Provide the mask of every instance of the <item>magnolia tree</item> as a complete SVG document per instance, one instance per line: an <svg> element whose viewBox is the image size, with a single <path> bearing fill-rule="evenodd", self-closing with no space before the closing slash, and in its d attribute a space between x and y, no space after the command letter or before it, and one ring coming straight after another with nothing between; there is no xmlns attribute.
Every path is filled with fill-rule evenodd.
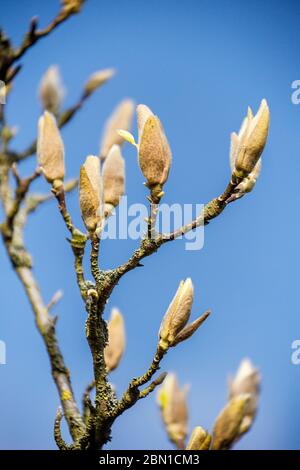
<svg viewBox="0 0 300 470"><path fill-rule="evenodd" d="M199 426L194 429L187 444L188 410L186 400L186 388L181 389L174 374L163 373L156 375L166 354L193 335L209 315L209 311L189 323L192 308L194 291L192 282L189 278L181 282L161 322L156 350L149 368L141 375L132 379L123 394L117 393L110 384L110 372L117 367L123 354L125 343L124 320L119 310L113 309L109 322L104 319L105 306L113 291L124 275L139 266L142 260L156 252L164 245L219 216L226 207L252 190L260 171L261 157L267 138L269 123L269 111L267 103L263 99L256 115L249 109L238 134L232 133L230 154L231 178L224 192L206 204L203 211L191 222L169 233L157 232L157 215L172 161L170 146L159 119L145 104L138 105L136 110L138 129L137 142L129 131L135 107L130 99L122 101L106 123L99 155L89 155L83 161L78 179L64 181L65 171L64 147L61 130L76 114L93 93L113 76L113 69L97 71L88 79L78 102L68 109L62 109L63 88L57 67L51 66L41 80L40 97L44 111L38 122L37 139L21 152L14 151L11 145L15 132L5 120L5 105L20 68L19 60L36 42L50 33L59 25L81 9L84 0L64 0L56 17L45 29L39 29L37 19L33 19L21 45L15 48L2 31L0 35L0 79L5 85L1 88L0 127L1 146L0 157L0 195L4 216L1 226L3 244L15 272L23 286L33 311L37 329L43 340L49 357L52 375L57 388L61 404L57 411L54 423L54 438L59 449L100 449L110 440L112 424L124 413L159 387L157 396L163 422L169 438L177 448L190 450L229 449L251 427L257 411L260 377L250 360L244 359L229 386L228 402L217 418L211 433ZM65 363L56 333L56 319L50 311L60 298L60 293L55 294L48 305L43 298L32 265L32 259L24 241L23 233L29 215L50 198L55 199L69 236L69 244L74 256L74 273L87 316L85 333L92 357L94 378L83 393L82 409L78 406L72 390L70 373ZM105 271L99 268L99 247L106 222L114 213L125 190L125 163L120 150L125 140L137 148L138 162L148 190L149 212L146 231L134 253L124 264ZM67 207L66 194L78 187L84 231L75 226ZM37 168L31 176L23 177L20 172L22 161L37 154ZM31 183L42 176L51 189L43 195L31 192ZM82 262L88 252L90 256L90 265L93 281L86 280ZM67 444L61 434L61 421L64 416L73 442ZM95 388L95 399L90 397Z"/></svg>

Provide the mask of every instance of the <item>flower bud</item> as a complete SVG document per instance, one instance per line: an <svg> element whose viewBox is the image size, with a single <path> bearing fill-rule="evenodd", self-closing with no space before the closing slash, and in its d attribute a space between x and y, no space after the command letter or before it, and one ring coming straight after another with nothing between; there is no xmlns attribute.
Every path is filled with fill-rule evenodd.
<svg viewBox="0 0 300 470"><path fill-rule="evenodd" d="M104 350L104 354L107 371L110 372L115 369L118 365L123 355L125 348L125 332L123 316L118 309L114 308L112 310L110 319L108 323L108 343Z"/></svg>
<svg viewBox="0 0 300 470"><path fill-rule="evenodd" d="M233 201L242 197L246 194L252 191L255 185L261 169L261 158L260 158L255 166L253 171L240 182L235 188L233 193L226 201L227 204Z"/></svg>
<svg viewBox="0 0 300 470"><path fill-rule="evenodd" d="M118 205L122 196L123 196L125 189L125 162L122 156L120 147L117 145L113 145L110 150L104 162L102 171L104 194L104 201L105 205L104 212L107 215L111 213L112 209Z"/></svg>
<svg viewBox="0 0 300 470"><path fill-rule="evenodd" d="M101 226L102 216L102 184L100 172L100 162L98 156L88 156L83 166L81 166L79 184L79 194L80 206L82 218L86 227L89 232L95 232L97 228Z"/></svg>
<svg viewBox="0 0 300 470"><path fill-rule="evenodd" d="M244 120L238 135L233 134L231 138L231 159L232 165L234 164L236 175L240 177L246 177L253 171L262 153L266 143L269 127L269 109L266 101L264 98L257 113L254 117L251 110L249 107L247 116Z"/></svg>
<svg viewBox="0 0 300 470"><path fill-rule="evenodd" d="M117 131L120 129L125 130L129 130L131 126L132 118L134 109L134 105L133 101L129 99L126 99L121 102L113 112L107 123L105 127L100 150L100 157L104 160L113 144L122 145L124 141L123 137L120 136Z"/></svg>
<svg viewBox="0 0 300 470"><path fill-rule="evenodd" d="M211 437L208 432L201 427L202 426L196 426L193 431L189 442L186 448L186 450L209 450L211 441Z"/></svg>
<svg viewBox="0 0 300 470"><path fill-rule="evenodd" d="M165 379L158 393L158 402L160 406L162 418L168 435L170 440L175 443L178 447L183 448L184 441L187 435L188 415L187 403L186 402L187 387L180 389L178 385L177 379L175 374L169 373Z"/></svg>
<svg viewBox="0 0 300 470"><path fill-rule="evenodd" d="M39 165L46 179L49 183L53 184L55 180L63 181L65 172L64 163L64 147L60 132L57 126L55 118L52 114L47 111L45 111L43 115L39 118L38 127L37 152Z"/></svg>
<svg viewBox="0 0 300 470"><path fill-rule="evenodd" d="M239 430L245 416L245 411L250 398L248 394L242 394L231 399L218 416L215 422L212 440L212 450L224 450L229 449L239 436Z"/></svg>
<svg viewBox="0 0 300 470"><path fill-rule="evenodd" d="M186 281L181 281L178 289L161 323L159 334L159 345L162 349L166 349L173 344L177 335L183 330L190 316L194 293L192 281L189 277Z"/></svg>
<svg viewBox="0 0 300 470"><path fill-rule="evenodd" d="M61 79L58 66L52 64L48 69L42 78L40 84L39 90L39 94L42 105L44 109L49 111L55 114L57 114L60 108L63 99L65 94L64 88Z"/></svg>
<svg viewBox="0 0 300 470"><path fill-rule="evenodd" d="M140 105L138 118L139 136L140 134L138 152L139 164L142 172L147 181L147 185L150 189L153 202L159 202L162 192L162 188L168 177L171 164L171 151L162 126L158 117L151 114L151 111L146 106Z"/></svg>
<svg viewBox="0 0 300 470"><path fill-rule="evenodd" d="M150 116L154 116L154 115L150 108L147 106L143 104L139 104L137 107L137 118L138 134L138 138L139 142L140 142L144 126L147 120Z"/></svg>
<svg viewBox="0 0 300 470"><path fill-rule="evenodd" d="M241 425L240 434L245 433L250 427L256 415L259 396L260 382L260 375L258 369L254 368L254 367L249 359L243 359L234 378L230 381L229 388L229 398L231 399L242 394L249 394L249 400L246 407L245 412L245 417Z"/></svg>
<svg viewBox="0 0 300 470"><path fill-rule="evenodd" d="M179 343L186 340L187 339L192 336L208 317L209 316L211 312L210 311L206 311L206 312L191 323L186 325L176 336L174 340L170 346L174 347L175 346Z"/></svg>
<svg viewBox="0 0 300 470"><path fill-rule="evenodd" d="M92 74L88 79L86 83L84 88L85 96L89 96L92 93L98 88L100 87L113 77L115 74L115 70L111 68L107 69L106 69L98 71Z"/></svg>

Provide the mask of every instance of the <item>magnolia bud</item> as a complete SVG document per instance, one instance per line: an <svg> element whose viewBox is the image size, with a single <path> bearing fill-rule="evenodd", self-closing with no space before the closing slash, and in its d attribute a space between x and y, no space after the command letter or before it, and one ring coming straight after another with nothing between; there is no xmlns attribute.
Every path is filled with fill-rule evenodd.
<svg viewBox="0 0 300 470"><path fill-rule="evenodd" d="M259 396L260 382L260 375L258 369L254 368L254 367L249 359L243 359L234 378L230 381L229 388L229 399L233 398L242 394L249 394L249 398L250 397L245 410L245 417L241 425L240 434L242 434L247 431L250 427L256 415Z"/></svg>
<svg viewBox="0 0 300 470"><path fill-rule="evenodd" d="M118 206L120 200L124 193L125 189L125 162L122 156L120 147L117 145L113 145L111 148L103 165L102 175L103 177L104 199L105 206L104 211L106 215L110 214L114 207Z"/></svg>
<svg viewBox="0 0 300 470"><path fill-rule="evenodd" d="M171 164L171 151L162 126L158 117L153 115L147 107L140 105L138 123L140 139L138 149L139 164L142 172L147 181L147 185L151 190L151 195L154 202L159 202L162 194L162 188L168 177Z"/></svg>
<svg viewBox="0 0 300 470"><path fill-rule="evenodd" d="M150 116L154 116L154 115L150 108L147 106L143 104L139 104L137 107L137 118L138 134L138 138L139 142L140 142L144 126L147 120Z"/></svg>
<svg viewBox="0 0 300 470"><path fill-rule="evenodd" d="M185 387L181 390L178 385L176 375L171 373L169 373L165 379L158 393L158 402L160 406L163 421L170 440L176 444L177 446L182 448L185 439L187 435L188 413L187 405L186 401L187 387Z"/></svg>
<svg viewBox="0 0 300 470"><path fill-rule="evenodd" d="M211 312L210 311L206 311L206 312L191 323L185 326L176 336L174 340L170 346L174 347L175 346L179 343L186 340L187 339L193 335L206 319L207 319Z"/></svg>
<svg viewBox="0 0 300 470"><path fill-rule="evenodd" d="M120 129L125 130L129 130L131 126L132 119L134 108L134 104L132 100L126 99L121 102L113 112L106 125L105 128L101 144L100 154L101 158L105 159L111 147L115 144L122 145L124 141L122 137L116 132Z"/></svg>
<svg viewBox="0 0 300 470"><path fill-rule="evenodd" d="M100 172L100 162L98 156L88 156L83 166L81 166L79 184L79 194L80 206L82 218L86 227L89 232L95 232L97 228L101 226L102 212L102 184Z"/></svg>
<svg viewBox="0 0 300 470"><path fill-rule="evenodd" d="M245 411L248 405L249 399L250 398L248 394L242 394L235 397L227 404L216 419L213 432L212 445L212 450L225 450L230 448L239 435L239 430L245 416Z"/></svg>
<svg viewBox="0 0 300 470"><path fill-rule="evenodd" d="M48 69L42 78L40 83L39 92L40 99L44 109L45 109L56 114L59 110L65 93L63 85L61 79L58 66L52 64Z"/></svg>
<svg viewBox="0 0 300 470"><path fill-rule="evenodd" d="M260 158L255 166L253 171L240 182L235 188L233 193L226 201L227 204L233 201L242 197L246 194L252 191L255 185L261 169L261 158Z"/></svg>
<svg viewBox="0 0 300 470"><path fill-rule="evenodd" d="M173 344L177 336L185 326L190 316L194 291L192 282L190 278L185 281L181 281L178 289L161 323L159 334L159 345L162 349L166 349Z"/></svg>
<svg viewBox="0 0 300 470"><path fill-rule="evenodd" d="M98 71L92 74L88 79L85 85L84 90L86 96L88 96L104 84L115 75L115 70L111 68L107 69L106 69Z"/></svg>
<svg viewBox="0 0 300 470"><path fill-rule="evenodd" d="M208 432L201 427L202 426L198 426L194 428L194 429L188 444L186 448L186 450L209 450L211 441L211 437Z"/></svg>
<svg viewBox="0 0 300 470"><path fill-rule="evenodd" d="M257 113L254 117L251 110L249 107L247 116L244 120L238 135L234 133L231 138L231 161L234 166L237 176L242 177L248 176L254 169L264 149L268 135L270 114L266 100L264 98Z"/></svg>
<svg viewBox="0 0 300 470"><path fill-rule="evenodd" d="M123 316L118 309L114 308L111 313L110 319L108 323L108 343L104 350L104 354L107 371L109 372L115 369L118 365L123 355L125 347L125 332Z"/></svg>
<svg viewBox="0 0 300 470"><path fill-rule="evenodd" d="M53 184L55 180L63 181L65 172L64 163L64 147L60 132L57 126L55 118L52 114L47 111L45 111L43 115L39 118L38 127L37 152L39 165L46 179L49 183Z"/></svg>

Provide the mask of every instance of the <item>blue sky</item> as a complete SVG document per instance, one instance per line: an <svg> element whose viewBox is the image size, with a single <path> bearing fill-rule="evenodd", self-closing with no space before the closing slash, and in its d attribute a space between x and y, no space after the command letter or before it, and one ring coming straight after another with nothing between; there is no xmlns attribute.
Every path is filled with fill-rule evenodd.
<svg viewBox="0 0 300 470"><path fill-rule="evenodd" d="M107 319L111 306L118 306L126 318L127 350L119 369L110 378L120 393L132 377L145 371L155 349L160 321L181 279L191 276L195 287L194 316L211 307L213 314L194 338L170 351L162 366L164 370L177 371L181 384L189 383L190 430L197 424L211 429L214 419L226 402L228 376L235 371L242 357L250 357L261 370L263 380L259 413L253 429L239 444L238 448L294 449L299 447L300 411L300 367L291 364L291 342L300 338L298 274L300 261L299 248L300 107L291 103L291 83L299 78L300 2L274 0L242 2L236 0L202 1L89 0L82 12L37 45L22 60L24 67L17 79L7 110L9 123L20 128L14 147L23 149L35 136L40 107L37 97L39 79L50 64L59 64L67 91L66 105L75 101L87 76L96 69L114 66L118 71L117 76L91 99L75 120L63 131L68 176L76 176L87 154L97 153L104 120L120 99L127 97L149 105L162 119L173 153L173 165L166 188L165 203L205 203L223 190L230 176L228 157L230 132L238 129L249 104L256 110L263 96L267 99L271 110L271 128L260 178L253 193L232 205L205 229L205 247L199 251L185 251L183 240L170 243L145 262L144 268L129 273L114 291L105 315ZM53 423L58 397L50 375L48 360L42 342L35 329L29 305L4 252L0 249L1 287L0 338L7 344L7 365L0 365L0 446L4 449L55 448L52 435ZM35 270L45 299L49 299L58 288L64 290L64 297L56 309L59 316L58 334L78 399L91 377L91 360L84 334L85 311L76 288L70 250L65 240L66 232L55 205L50 203L31 217L25 239L34 256ZM170 449L153 395L123 415L113 427L111 449ZM1 24L17 44L31 17L37 13L43 26L55 15L59 1L1 0ZM132 203L145 201L146 192L133 150L128 144L125 148L128 200ZM103 243L101 265L105 268L115 266L129 257L137 241L107 241ZM76 221L81 224L77 196L75 192L67 201ZM24 164L22 172L28 173L36 164L33 159ZM47 184L39 180L34 188L48 190Z"/></svg>

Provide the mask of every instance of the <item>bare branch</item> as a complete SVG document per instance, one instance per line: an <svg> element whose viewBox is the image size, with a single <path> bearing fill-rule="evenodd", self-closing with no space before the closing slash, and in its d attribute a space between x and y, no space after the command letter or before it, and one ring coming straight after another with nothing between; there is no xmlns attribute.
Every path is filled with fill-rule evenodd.
<svg viewBox="0 0 300 470"><path fill-rule="evenodd" d="M7 215L6 225L8 230L12 230L13 226L14 220L27 193L29 189L31 184L35 179L39 177L40 173L39 169L36 169L32 175L25 179L21 179L15 168L14 173L17 182L17 186L15 192L15 196Z"/></svg>
<svg viewBox="0 0 300 470"><path fill-rule="evenodd" d="M59 407L56 414L54 428L54 438L57 445L60 450L69 450L70 448L63 439L61 433L61 422L63 417L63 413L61 407Z"/></svg>
<svg viewBox="0 0 300 470"><path fill-rule="evenodd" d="M17 60L19 60L36 42L42 38L46 37L48 35L61 24L65 21L71 16L79 11L79 10L65 8L63 6L57 15L49 24L49 25L42 29L37 29L38 25L38 21L36 17L33 17L30 23L29 30L25 35L22 44L15 50L10 62L10 65Z"/></svg>
<svg viewBox="0 0 300 470"><path fill-rule="evenodd" d="M139 399L145 398L146 397L155 390L156 387L162 384L167 375L167 372L164 372L161 374L148 385L145 389L141 391L139 395Z"/></svg>
<svg viewBox="0 0 300 470"><path fill-rule="evenodd" d="M149 382L153 376L160 368L160 363L167 351L159 347L158 346L156 353L150 366L146 373L132 380L129 385L118 404L117 410L116 411L115 418L120 415L126 410L130 408L141 398L145 397L160 383L162 383L166 375L167 374L162 374L144 390L140 392L139 388Z"/></svg>

